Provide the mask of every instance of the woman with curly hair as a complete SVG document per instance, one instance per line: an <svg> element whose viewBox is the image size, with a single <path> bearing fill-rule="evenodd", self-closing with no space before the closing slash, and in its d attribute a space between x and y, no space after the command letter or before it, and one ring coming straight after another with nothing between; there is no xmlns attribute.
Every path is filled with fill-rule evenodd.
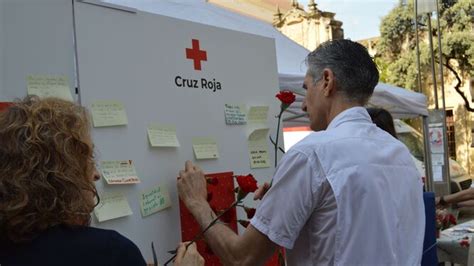
<svg viewBox="0 0 474 266"><path fill-rule="evenodd" d="M0 265L147 265L135 244L115 231L89 227L92 211L98 202L98 196L94 183L100 177L96 170L93 154L93 145L90 134L90 123L88 113L84 108L73 103L53 98L41 100L36 97L28 97L23 100L15 103L5 111L0 112ZM183 265L200 265L198 264L185 264L192 258L199 262L200 255L192 249L187 252L180 251L181 257L177 260Z"/></svg>

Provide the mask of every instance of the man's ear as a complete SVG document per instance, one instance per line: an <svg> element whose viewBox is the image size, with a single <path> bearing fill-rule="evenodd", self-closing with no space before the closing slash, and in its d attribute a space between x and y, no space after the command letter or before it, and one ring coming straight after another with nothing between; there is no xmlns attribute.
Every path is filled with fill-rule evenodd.
<svg viewBox="0 0 474 266"><path fill-rule="evenodd" d="M335 87L335 85L334 74L332 70L328 68L325 68L323 71L323 77L324 86L323 90L324 92L324 96L328 97L334 94L336 90Z"/></svg>

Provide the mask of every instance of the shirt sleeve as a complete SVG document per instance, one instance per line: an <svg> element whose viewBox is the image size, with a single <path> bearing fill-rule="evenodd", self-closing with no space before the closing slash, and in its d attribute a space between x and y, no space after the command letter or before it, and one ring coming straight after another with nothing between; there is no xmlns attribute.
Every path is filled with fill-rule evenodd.
<svg viewBox="0 0 474 266"><path fill-rule="evenodd" d="M315 157L308 156L300 151L290 150L282 159L276 170L271 188L263 198L251 223L256 229L267 236L274 243L289 249L293 248L294 243L303 227L318 204L319 197L317 196L322 184L324 177L319 162Z"/></svg>

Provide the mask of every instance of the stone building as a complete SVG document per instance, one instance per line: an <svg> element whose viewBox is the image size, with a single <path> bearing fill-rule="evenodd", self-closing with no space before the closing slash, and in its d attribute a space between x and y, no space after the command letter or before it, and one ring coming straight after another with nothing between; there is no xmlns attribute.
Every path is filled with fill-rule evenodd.
<svg viewBox="0 0 474 266"><path fill-rule="evenodd" d="M319 10L314 0L310 0L306 9L296 0L288 1L290 0L235 0L231 1L221 0L207 0L208 2L228 9L235 12L259 19L272 24L278 30L291 39L309 50L313 50L322 42L333 39L340 39L344 37L344 33L342 27L342 22L335 19L335 13Z"/></svg>
<svg viewBox="0 0 474 266"><path fill-rule="evenodd" d="M344 35L341 21L335 20L335 13L319 10L314 0L309 1L307 12L300 6L296 0L292 3L292 8L283 14L278 8L274 16L272 24L280 31L291 39L309 50L314 50L319 44L328 40L337 39L342 39Z"/></svg>

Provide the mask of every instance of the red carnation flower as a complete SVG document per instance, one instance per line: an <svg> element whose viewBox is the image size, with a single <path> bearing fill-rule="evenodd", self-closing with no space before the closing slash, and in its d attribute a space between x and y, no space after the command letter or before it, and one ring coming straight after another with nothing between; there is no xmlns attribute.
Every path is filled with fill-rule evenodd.
<svg viewBox="0 0 474 266"><path fill-rule="evenodd" d="M242 220L238 220L239 224L246 228L250 224L249 221Z"/></svg>
<svg viewBox="0 0 474 266"><path fill-rule="evenodd" d="M252 219L254 216L256 212L256 210L257 209L253 208L244 207L245 213L246 211L247 217L248 219Z"/></svg>
<svg viewBox="0 0 474 266"><path fill-rule="evenodd" d="M289 91L280 91L276 96L282 103L283 104L289 105L292 104L295 100L295 95L293 92Z"/></svg>
<svg viewBox="0 0 474 266"><path fill-rule="evenodd" d="M249 193L254 192L258 189L257 182L253 176L252 174L247 174L249 175L243 176L244 175L238 176L236 178L241 191L242 192L246 194Z"/></svg>
<svg viewBox="0 0 474 266"><path fill-rule="evenodd" d="M231 211L227 211L229 212L224 213L221 217L220 219L223 223L228 224L229 224L234 220L235 220L233 213Z"/></svg>
<svg viewBox="0 0 474 266"><path fill-rule="evenodd" d="M449 219L449 223L453 225L456 225L457 223L456 218L453 216L455 215L449 214L448 219Z"/></svg>

